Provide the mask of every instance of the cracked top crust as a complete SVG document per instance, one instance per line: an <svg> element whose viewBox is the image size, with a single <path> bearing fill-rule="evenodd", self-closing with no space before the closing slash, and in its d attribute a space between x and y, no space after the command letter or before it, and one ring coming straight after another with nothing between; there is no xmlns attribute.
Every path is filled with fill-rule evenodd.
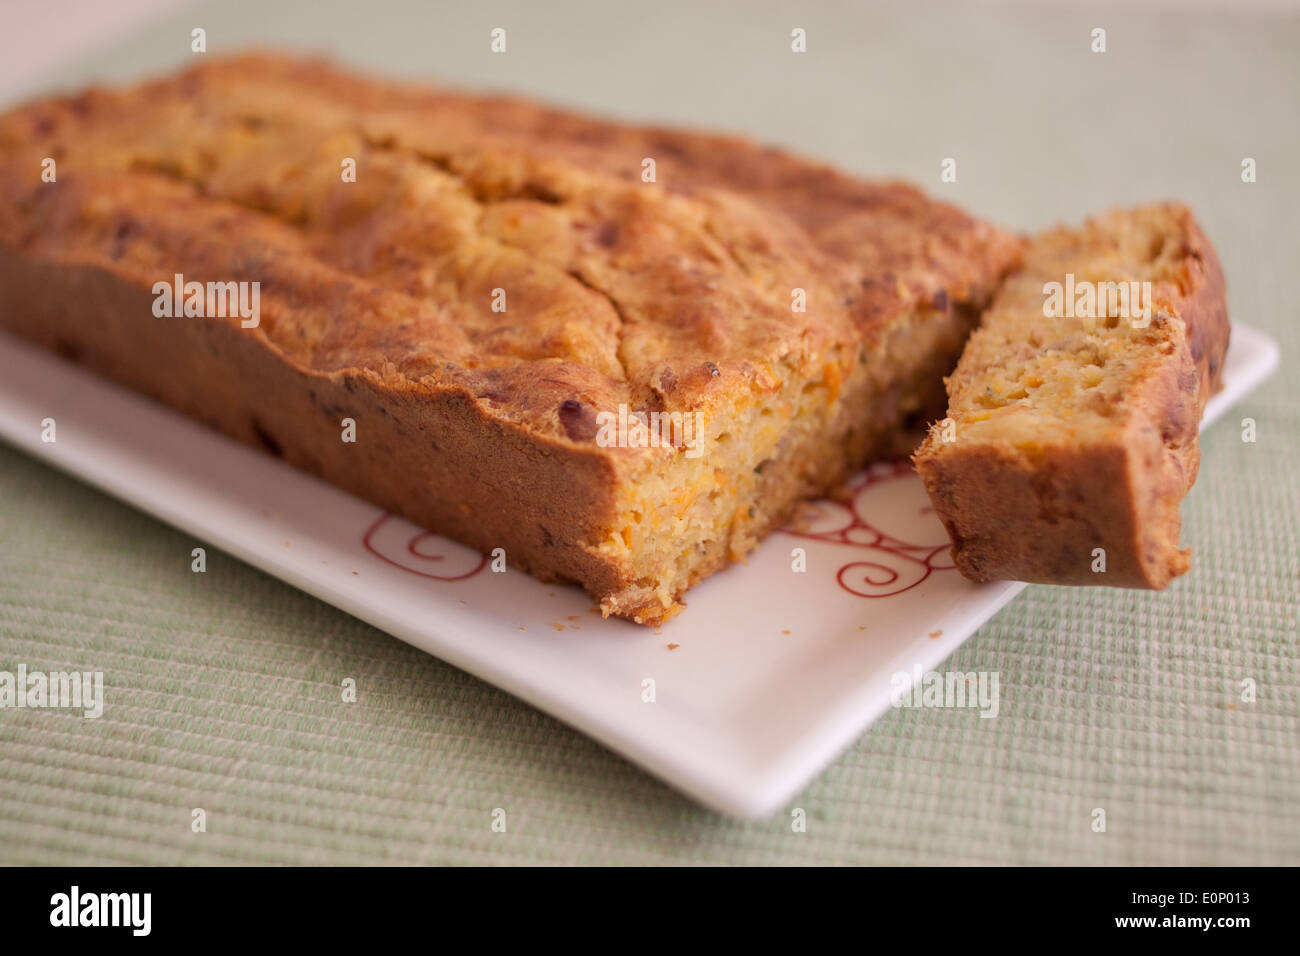
<svg viewBox="0 0 1300 956"><path fill-rule="evenodd" d="M725 391L771 392L778 366L813 361L839 343L850 362L908 310L984 297L1019 256L1019 241L901 184L871 184L739 139L630 128L508 99L484 99L368 81L318 62L249 54L131 88L43 100L0 117L4 205L0 244L65 264L103 267L148 287L179 272L189 281L260 281L261 326L252 331L305 369L466 391L495 415L565 443L589 444L594 409L704 410ZM640 182L642 157L656 157L659 183ZM37 171L47 155L57 161L57 182L41 183ZM794 288L807 291L807 311L791 311ZM356 182L342 181L341 162L356 161ZM601 449L612 455L651 454L649 449Z"/></svg>

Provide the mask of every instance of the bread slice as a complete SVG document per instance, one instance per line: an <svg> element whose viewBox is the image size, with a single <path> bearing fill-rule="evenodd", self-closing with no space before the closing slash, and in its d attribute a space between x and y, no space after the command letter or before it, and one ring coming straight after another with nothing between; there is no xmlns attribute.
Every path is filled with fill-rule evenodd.
<svg viewBox="0 0 1300 956"><path fill-rule="evenodd" d="M942 411L942 381L1001 276L1019 259L1020 241L904 186L867 184L798 159L727 139L725 162L736 165L734 189L710 152L715 140L683 132L660 147L664 180L642 181L643 144L662 135L542 109L367 80L313 61L254 56L214 62L144 85L42 100L0 116L0 324L428 528L485 551L504 548L509 567L585 586L606 613L653 625L674 614L691 584L745 555L803 499L834 487L869 458L910 452L913 428ZM169 316L154 306L176 275L185 282L258 284L261 311L255 327L219 308ZM655 434L608 430L608 422L659 415L677 426ZM567 138L507 116L546 116ZM42 181L44 159L56 161L57 179Z"/></svg>
<svg viewBox="0 0 1300 956"><path fill-rule="evenodd" d="M1179 548L1179 504L1195 480L1199 463L1198 426L1207 398L1218 390L1229 335L1223 277L1215 252L1186 208L1176 205L1150 205L1110 212L1077 230L1057 229L1038 237L1029 246L1024 267L1007 279L948 381L949 417L935 425L914 460L935 508L952 538L955 565L969 578L1160 589L1188 570L1190 552Z"/></svg>

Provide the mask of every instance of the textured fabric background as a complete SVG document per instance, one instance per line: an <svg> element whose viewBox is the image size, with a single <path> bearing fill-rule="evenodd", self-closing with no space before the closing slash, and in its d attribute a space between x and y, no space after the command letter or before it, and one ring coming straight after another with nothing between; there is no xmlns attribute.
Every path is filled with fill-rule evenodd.
<svg viewBox="0 0 1300 956"><path fill-rule="evenodd" d="M191 539L6 446L0 446L0 669L56 669L92 659L107 672L107 712L98 720L30 710L0 710L0 863L1300 863L1300 578L1297 224L1300 220L1300 20L1295 15L1025 7L831 4L540 4L519 2L220 5L184 12L49 80L60 85L123 78L186 61L190 28L206 27L210 52L256 43L325 50L368 67L475 87L511 89L627 117L736 129L863 172L897 174L1013 228L1035 229L1122 202L1170 196L1190 201L1223 255L1234 317L1267 330L1283 343L1283 371L1206 435L1200 479L1185 507L1184 541L1196 549L1196 569L1164 594L1030 587L961 649L951 667L1001 672L1001 717L979 721L966 711L906 710L889 713L791 803L808 811L807 833L792 834L788 814L744 824L704 811L579 734L488 686L215 551L203 577L188 571ZM364 690L357 705L338 705L337 674L354 674ZM508 53L488 53L488 30L507 28ZM509 833L490 832L491 808L508 808ZM190 832L190 807L207 808L208 833ZM943 157L958 159L958 183L938 182ZM808 54L789 52L792 28L808 30ZM1089 52L1089 32L1107 29L1108 53ZM1257 159L1259 182L1242 184L1239 164ZM1107 809L1107 833L1091 832L1091 808ZM1241 442L1240 419L1256 419L1258 442ZM1257 682L1257 702L1241 701L1242 679ZM41 36L10 35L9 44L41 43Z"/></svg>

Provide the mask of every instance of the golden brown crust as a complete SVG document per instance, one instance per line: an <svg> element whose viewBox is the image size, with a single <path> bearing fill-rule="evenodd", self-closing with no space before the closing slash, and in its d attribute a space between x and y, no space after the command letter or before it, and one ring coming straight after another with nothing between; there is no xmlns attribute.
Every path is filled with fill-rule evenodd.
<svg viewBox="0 0 1300 956"><path fill-rule="evenodd" d="M510 564L546 579L580 580L598 594L619 590L618 567L582 548L581 542L594 539L612 518L614 475L606 457L547 440L489 414L466 389L413 387L399 377L366 370L320 371L302 368L233 324L216 321L183 322L151 315L152 292L103 268L52 263L0 252L0 312L7 327L45 347L364 498L483 551L507 544ZM354 418L363 435L357 445L340 442L340 420ZM529 508L529 521L520 522L511 502L522 502Z"/></svg>
<svg viewBox="0 0 1300 956"><path fill-rule="evenodd" d="M935 427L914 459L934 506L954 542L954 561L965 576L977 581L1008 579L1045 583L1160 588L1190 568L1189 552L1179 549L1179 504L1195 480L1199 459L1197 428L1207 398L1219 388L1228 332L1223 278L1216 255L1187 208L1168 204L1118 211L1090 222L1081 230L1053 230L1030 245L1025 269L1008 280L949 381L949 420ZM1155 312L1148 330L1098 324L1083 331L1059 319L1028 320L1025 309L1042 302L1046 282L1061 281L1065 272L1109 282L1141 278L1152 282ZM1074 388L1081 365L1095 365L1091 388Z"/></svg>
<svg viewBox="0 0 1300 956"><path fill-rule="evenodd" d="M611 612L650 624L672 614L689 584L744 554L804 496L819 493L895 443L900 428L928 407L977 310L1019 254L1019 242L905 186L868 184L739 140L631 129L523 103L428 92L364 80L316 62L261 56L215 62L141 87L43 100L0 116L0 323L440 533L484 549L505 547L512 566L581 583ZM735 453L712 490L694 489L681 505L647 489L681 466L682 449L603 447L594 438L597 411L700 412L716 435L740 427L773 402L789 417L787 432ZM261 324L246 330L235 317L154 317L151 288L178 273L190 280L261 283ZM672 579L647 579L646 549L628 515L667 523L659 534L691 543ZM669 189L641 183L636 174L646 144L656 144ZM358 421L359 445L339 442L342 417ZM56 183L38 178L46 155L59 163ZM356 159L356 182L339 177L343 158ZM806 290L806 311L790 309L795 287ZM497 288L508 296L504 315L490 306Z"/></svg>
<svg viewBox="0 0 1300 956"><path fill-rule="evenodd" d="M904 181L864 180L777 148L762 147L742 137L612 122L513 97L476 95L369 79L340 71L322 61L251 53L207 62L176 80L196 91L212 85L230 91L252 87L264 101L271 89L275 98L295 110L307 104L344 104L359 113L368 137L376 141L404 141L427 157L446 158L465 148L525 149L530 154L556 157L627 181L640 182L645 158L655 159L658 182L670 193L687 195L718 189L745 196L791 219L824 251L849 266L854 283L852 311L865 326L924 304L987 301L1008 269L1020 259L1021 239L972 217L952 205L934 200ZM731 251L743 259L746 247L733 243Z"/></svg>

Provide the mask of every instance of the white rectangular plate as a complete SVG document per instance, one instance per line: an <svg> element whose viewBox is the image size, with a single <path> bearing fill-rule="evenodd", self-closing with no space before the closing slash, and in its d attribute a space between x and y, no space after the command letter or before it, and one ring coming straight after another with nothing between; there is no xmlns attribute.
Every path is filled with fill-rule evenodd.
<svg viewBox="0 0 1300 956"><path fill-rule="evenodd" d="M856 478L851 504L819 503L804 531L775 533L746 563L716 575L690 592L688 609L657 631L599 617L580 590L538 582L518 571L492 572L477 553L423 531L316 479L7 335L0 334L0 433L15 445L445 661L487 680L581 730L709 806L734 815L757 816L776 810L890 706L892 674L935 668L1024 586L1018 583L970 584L951 568L946 537L915 474L889 465ZM1223 392L1209 403L1207 423L1263 381L1278 363L1278 346L1261 332L1234 325ZM792 572L792 549L806 551L807 573ZM57 421L57 442L41 441L44 418ZM644 701L646 680L654 680L654 703Z"/></svg>

